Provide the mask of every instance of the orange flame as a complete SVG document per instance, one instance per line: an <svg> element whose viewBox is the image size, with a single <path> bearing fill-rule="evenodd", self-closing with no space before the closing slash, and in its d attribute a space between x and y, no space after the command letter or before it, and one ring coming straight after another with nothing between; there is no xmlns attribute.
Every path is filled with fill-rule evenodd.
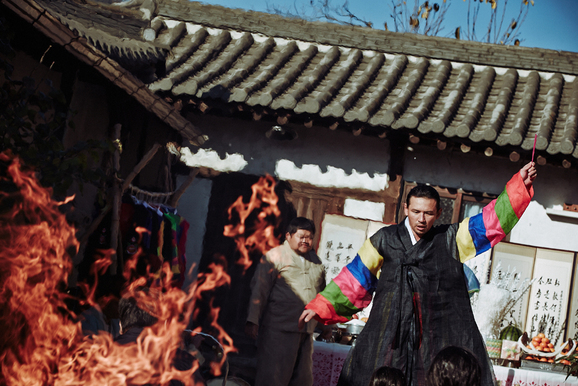
<svg viewBox="0 0 578 386"><path fill-rule="evenodd" d="M0 154L0 280L0 306L3 311L0 317L0 362L1 370L0 385L84 385L167 384L171 380L178 380L187 385L195 384L192 375L199 366L196 362L190 370L181 371L174 368L173 361L194 309L196 300L201 298L203 292L231 281L227 274L216 266L206 273L201 285L193 284L186 292L171 286L172 273L167 264L163 268L163 274L159 280L141 277L129 283L124 294L134 296L139 306L157 317L159 322L145 330L134 344L118 345L107 332L89 337L83 335L77 315L67 309L65 301L68 296L64 291L72 268L71 257L78 251L78 242L75 238L75 229L69 225L58 208L60 204L51 200L50 191L39 186L32 172L21 172L19 161L6 154ZM231 339L216 323L219 309L212 311L213 323L229 352L235 350ZM110 256L106 254L97 260L93 268L95 273L106 269L110 263ZM94 304L94 288L87 288L88 304ZM137 287L151 282L148 292L137 291ZM132 263L126 266L125 277L131 277Z"/></svg>
<svg viewBox="0 0 578 386"><path fill-rule="evenodd" d="M259 251L263 254L280 244L274 236L275 225L280 217L280 211L277 206L278 198L274 190L275 184L274 178L268 175L265 177L261 177L258 182L252 186L252 195L248 204L244 204L242 195L232 204L228 211L228 217L232 222L237 215L239 219L237 223L233 225L225 225L223 235L234 238L238 251L242 254L237 263L243 266L245 271L253 264L249 254L254 251ZM247 220L252 213L257 210L260 210L253 225L254 229L250 236L245 237L245 233L247 229Z"/></svg>
<svg viewBox="0 0 578 386"><path fill-rule="evenodd" d="M215 263L210 263L206 272L200 274L196 283L195 297L195 302L203 302L202 297L204 293L213 289L226 285L230 285L231 281L230 277L225 271L223 266ZM220 363L211 363L213 374L217 376L221 375L221 369L228 353L233 352L237 352L237 350L233 345L233 340L217 322L220 310L220 308L214 306L212 298L209 302L210 312L209 316L211 321L210 324L218 333L217 338L221 345L224 355L221 359ZM196 320L199 318L198 310L196 309L192 319ZM197 333L201 332L201 328L199 327L192 332Z"/></svg>
<svg viewBox="0 0 578 386"><path fill-rule="evenodd" d="M73 230L58 210L58 203L51 201L49 190L41 188L36 182L32 172L21 173L18 159L12 162L8 154L0 154L1 171L9 177L1 177L0 205L3 209L0 218L0 306L3 310L0 320L0 327L3 332L0 341L0 359L3 382L10 384L53 384L62 351L66 351L68 345L75 344L76 337L81 335L79 325L70 323L64 302L65 296L60 289L66 286L68 275L72 266L66 249L78 247ZM37 351L36 347L42 347L42 353Z"/></svg>

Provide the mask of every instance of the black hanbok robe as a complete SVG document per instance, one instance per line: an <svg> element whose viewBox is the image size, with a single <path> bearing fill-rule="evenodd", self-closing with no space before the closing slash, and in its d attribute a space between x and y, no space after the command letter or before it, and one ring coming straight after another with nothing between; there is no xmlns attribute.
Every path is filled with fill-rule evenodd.
<svg viewBox="0 0 578 386"><path fill-rule="evenodd" d="M402 224L381 229L370 239L379 251L386 251L370 317L345 363L338 385L352 385L367 386L374 369L385 365L404 370L408 385L424 385L427 371L436 354L445 347L452 345L468 349L477 357L482 369L484 386L494 385L494 376L484 343L476 325L471 308L462 263L455 258L455 235L458 224L434 228L413 246L407 228Z"/></svg>
<svg viewBox="0 0 578 386"><path fill-rule="evenodd" d="M338 386L367 386L374 370L382 366L390 366L403 370L409 386L425 385L427 371L436 354L442 349L451 345L467 349L477 357L482 370L482 386L494 386L495 379L482 337L474 320L462 263L494 246L512 229L528 205L533 194L533 189L527 190L518 172L510 181L501 195L485 207L481 213L456 224L434 227L413 246L405 224L383 228L365 242L358 254L306 308L316 311L316 319L326 324L346 321L355 313L368 305L374 292L373 305L368 321L345 361Z"/></svg>

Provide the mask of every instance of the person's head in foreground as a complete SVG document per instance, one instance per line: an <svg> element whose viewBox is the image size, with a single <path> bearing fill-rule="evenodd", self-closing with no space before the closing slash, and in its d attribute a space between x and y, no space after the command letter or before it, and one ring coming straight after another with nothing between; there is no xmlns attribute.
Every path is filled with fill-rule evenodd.
<svg viewBox="0 0 578 386"><path fill-rule="evenodd" d="M375 370L370 381L369 386L405 386L406 382L404 373L398 369L384 366Z"/></svg>
<svg viewBox="0 0 578 386"><path fill-rule="evenodd" d="M429 369L426 382L427 386L480 386L481 382L481 369L479 363L472 353L462 348L453 346L449 346L440 351L434 359Z"/></svg>

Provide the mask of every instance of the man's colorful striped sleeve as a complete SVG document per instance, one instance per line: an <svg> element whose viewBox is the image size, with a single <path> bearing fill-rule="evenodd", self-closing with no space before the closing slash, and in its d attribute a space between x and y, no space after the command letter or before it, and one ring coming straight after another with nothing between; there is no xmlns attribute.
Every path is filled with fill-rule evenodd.
<svg viewBox="0 0 578 386"><path fill-rule="evenodd" d="M518 172L507 184L504 190L497 198L483 208L482 212L477 215L465 219L460 223L457 234L457 243L461 262L464 262L489 249L494 246L504 238L513 228L517 223L529 204L534 193L533 188L527 189L520 174Z"/></svg>
<svg viewBox="0 0 578 386"><path fill-rule="evenodd" d="M370 240L366 240L353 261L344 267L340 273L329 283L325 289L316 296L305 308L313 310L317 313L316 319L325 324L330 324L344 322L351 319L351 316L367 306L371 301L377 282L378 273L383 263L383 258L378 252L372 244Z"/></svg>

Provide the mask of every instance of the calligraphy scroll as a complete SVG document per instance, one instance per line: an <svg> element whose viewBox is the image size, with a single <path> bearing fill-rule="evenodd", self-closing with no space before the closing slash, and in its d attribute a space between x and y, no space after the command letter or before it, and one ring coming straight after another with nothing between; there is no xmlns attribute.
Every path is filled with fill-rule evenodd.
<svg viewBox="0 0 578 386"><path fill-rule="evenodd" d="M571 338L574 340L578 340L578 269L575 269L573 283L572 296L570 305L568 322L567 329L567 338Z"/></svg>
<svg viewBox="0 0 578 386"><path fill-rule="evenodd" d="M526 324L526 330L530 336L534 336L542 331L554 344L559 344L564 337L565 325L567 313L574 258L575 253L537 248L533 277L536 279L531 289Z"/></svg>
<svg viewBox="0 0 578 386"><path fill-rule="evenodd" d="M493 249L492 270L492 275L499 277L507 272L514 274L513 280L519 281L533 278L534 262L537 248L503 242L499 242ZM526 321L530 294L528 291L513 307L502 322L503 327L511 324L519 327L522 331L526 331ZM504 272L493 272L498 268Z"/></svg>
<svg viewBox="0 0 578 386"><path fill-rule="evenodd" d="M353 260L366 239L370 237L378 230L387 225L381 222L365 220L339 215L334 215L326 214L321 225L321 234L317 254L321 259L326 270L326 278L328 283L340 272L342 268ZM360 313L359 317L367 317L371 308L371 304Z"/></svg>

